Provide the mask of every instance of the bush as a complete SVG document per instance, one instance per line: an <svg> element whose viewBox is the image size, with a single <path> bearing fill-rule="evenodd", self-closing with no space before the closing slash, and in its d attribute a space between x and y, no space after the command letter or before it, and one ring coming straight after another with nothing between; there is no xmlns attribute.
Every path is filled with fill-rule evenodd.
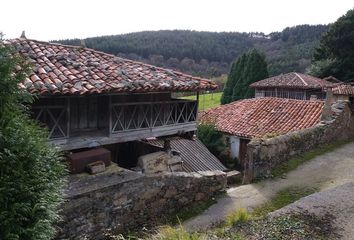
<svg viewBox="0 0 354 240"><path fill-rule="evenodd" d="M198 139L202 140L201 141L209 150L211 152L216 156L217 156L223 151L226 146L222 139L223 137L222 133L218 132L213 124L201 124L198 126L197 133Z"/></svg>
<svg viewBox="0 0 354 240"><path fill-rule="evenodd" d="M47 140L47 133L30 119L26 106L33 101L33 97L18 89L18 84L23 81L29 68L21 58L11 49L0 43L0 166L0 239L19 239L32 240L51 239L55 233L53 225L59 218L57 207L62 201L62 194L61 189L64 183L64 166L61 162L57 150L50 146Z"/></svg>

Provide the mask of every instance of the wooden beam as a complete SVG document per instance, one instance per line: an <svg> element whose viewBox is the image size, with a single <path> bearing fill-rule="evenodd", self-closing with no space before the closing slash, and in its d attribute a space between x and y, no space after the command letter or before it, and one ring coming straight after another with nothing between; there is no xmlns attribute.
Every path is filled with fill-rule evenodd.
<svg viewBox="0 0 354 240"><path fill-rule="evenodd" d="M197 125L195 121L176 125L163 126L150 129L146 129L132 130L121 132L115 134L111 134L111 136L97 136L87 137L83 136L77 137L73 137L68 139L56 140L51 140L50 142L58 146L63 150L70 150L90 147L94 146L98 146L111 144L124 142L140 140L152 137L170 136L172 135L181 134L192 131L196 131Z"/></svg>
<svg viewBox="0 0 354 240"><path fill-rule="evenodd" d="M109 128L108 133L110 138L111 137L112 127L112 95L110 95L109 98Z"/></svg>
<svg viewBox="0 0 354 240"><path fill-rule="evenodd" d="M67 112L67 138L71 137L70 136L70 127L71 129L70 121L71 123L70 114L70 98L67 98L67 110L66 108Z"/></svg>
<svg viewBox="0 0 354 240"><path fill-rule="evenodd" d="M199 109L199 92L198 90L196 94L197 108L197 113Z"/></svg>

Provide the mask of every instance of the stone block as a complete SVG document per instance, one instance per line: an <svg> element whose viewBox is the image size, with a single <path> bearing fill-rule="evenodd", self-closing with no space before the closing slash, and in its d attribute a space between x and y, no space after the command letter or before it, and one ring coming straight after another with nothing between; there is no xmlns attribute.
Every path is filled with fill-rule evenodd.
<svg viewBox="0 0 354 240"><path fill-rule="evenodd" d="M138 159L138 166L142 169L143 173L148 174L153 174L158 173L165 172L169 171L168 166L168 161L170 157L166 152L159 151L161 152L157 152L141 156Z"/></svg>
<svg viewBox="0 0 354 240"><path fill-rule="evenodd" d="M105 163L102 161L96 161L91 163L86 166L87 171L91 174L95 174L99 173L104 172L106 168L105 167Z"/></svg>
<svg viewBox="0 0 354 240"><path fill-rule="evenodd" d="M165 194L165 197L168 198L169 198L177 194L177 189L173 186L168 189L167 190Z"/></svg>
<svg viewBox="0 0 354 240"><path fill-rule="evenodd" d="M205 194L201 192L198 192L195 197L195 201L200 201L204 199L205 198Z"/></svg>
<svg viewBox="0 0 354 240"><path fill-rule="evenodd" d="M242 175L239 171L233 170L234 171L227 172L227 184L232 184L241 183L242 181Z"/></svg>

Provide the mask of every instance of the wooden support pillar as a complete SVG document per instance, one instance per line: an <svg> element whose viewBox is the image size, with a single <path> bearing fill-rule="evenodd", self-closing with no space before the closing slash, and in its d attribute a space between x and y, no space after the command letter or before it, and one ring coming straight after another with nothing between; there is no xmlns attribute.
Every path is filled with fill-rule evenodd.
<svg viewBox="0 0 354 240"><path fill-rule="evenodd" d="M199 106L199 91L196 92L197 108L197 112L198 114Z"/></svg>
<svg viewBox="0 0 354 240"><path fill-rule="evenodd" d="M69 138L70 136L71 121L70 116L70 97L68 97L66 103L67 119L67 136L65 137Z"/></svg>
<svg viewBox="0 0 354 240"><path fill-rule="evenodd" d="M109 95L109 105L108 103L109 107L108 105L109 109L109 134L108 132L110 138L112 134L112 97L113 96Z"/></svg>

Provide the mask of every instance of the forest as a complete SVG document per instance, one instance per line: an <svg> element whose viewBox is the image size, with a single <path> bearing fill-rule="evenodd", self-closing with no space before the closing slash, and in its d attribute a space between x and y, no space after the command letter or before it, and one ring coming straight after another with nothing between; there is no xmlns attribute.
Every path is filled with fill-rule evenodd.
<svg viewBox="0 0 354 240"><path fill-rule="evenodd" d="M52 42L57 42L70 45L81 45L129 59L136 60L163 67L174 69L195 75L206 77L216 77L228 73L232 62L239 56L253 48L257 48L265 54L268 65L269 76L291 71L304 72L310 65L312 56L315 48L319 43L322 34L328 30L329 25L300 25L298 26L286 28L280 32L274 32L267 35L263 33L255 32L250 33L228 32L206 32L179 30L146 31L119 35L105 36L82 39L77 39L57 40Z"/></svg>

